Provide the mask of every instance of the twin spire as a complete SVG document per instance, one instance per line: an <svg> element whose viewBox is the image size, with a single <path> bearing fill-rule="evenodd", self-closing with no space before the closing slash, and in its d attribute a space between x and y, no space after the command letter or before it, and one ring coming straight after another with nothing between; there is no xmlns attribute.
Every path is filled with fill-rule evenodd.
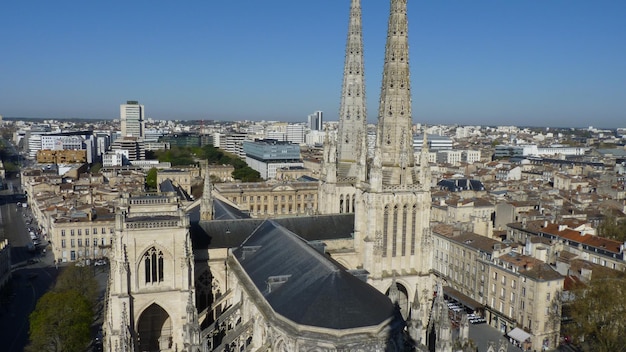
<svg viewBox="0 0 626 352"><path fill-rule="evenodd" d="M375 183L396 184L416 184L415 161L413 145L413 131L410 82L407 7L407 0L391 0L380 101L374 158L382 168L371 185L375 188L379 188ZM337 162L351 165L338 168L339 177L358 177L360 181L366 181L367 147L367 119L365 99L365 85L360 0L351 0L350 17L346 49L337 141Z"/></svg>
<svg viewBox="0 0 626 352"><path fill-rule="evenodd" d="M341 100L340 104L337 151L339 162L348 162L353 163L358 162L362 151L362 141L366 135L366 123L367 119L365 93L365 88L361 12L360 0L351 0L350 17L346 47Z"/></svg>

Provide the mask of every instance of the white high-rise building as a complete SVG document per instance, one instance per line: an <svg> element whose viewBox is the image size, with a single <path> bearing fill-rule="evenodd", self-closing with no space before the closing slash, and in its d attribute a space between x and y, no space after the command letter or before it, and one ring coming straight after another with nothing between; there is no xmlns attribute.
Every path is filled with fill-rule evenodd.
<svg viewBox="0 0 626 352"><path fill-rule="evenodd" d="M298 144L303 144L305 140L305 126L304 126L300 124L288 124L286 128L286 140L293 143Z"/></svg>
<svg viewBox="0 0 626 352"><path fill-rule="evenodd" d="M122 136L127 137L132 137L143 138L145 133L145 113L144 106L139 104L138 101L127 101L127 104L120 104L120 115Z"/></svg>
<svg viewBox="0 0 626 352"><path fill-rule="evenodd" d="M310 130L323 130L323 112L321 111L316 111L312 114L308 115L308 126Z"/></svg>

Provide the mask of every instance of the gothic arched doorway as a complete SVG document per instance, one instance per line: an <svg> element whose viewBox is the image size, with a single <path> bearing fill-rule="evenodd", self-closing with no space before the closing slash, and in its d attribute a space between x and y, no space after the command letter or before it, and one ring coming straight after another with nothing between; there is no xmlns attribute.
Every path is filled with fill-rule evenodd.
<svg viewBox="0 0 626 352"><path fill-rule="evenodd" d="M156 304L151 304L141 315L138 322L138 329L139 351L153 352L171 348L172 340L172 325L170 316L168 314L163 308Z"/></svg>
<svg viewBox="0 0 626 352"><path fill-rule="evenodd" d="M396 283L397 291L397 303L403 318L406 320L408 316L409 312L409 307L410 303L408 297L408 292L406 288L400 283ZM391 288L387 290L386 295L390 297Z"/></svg>

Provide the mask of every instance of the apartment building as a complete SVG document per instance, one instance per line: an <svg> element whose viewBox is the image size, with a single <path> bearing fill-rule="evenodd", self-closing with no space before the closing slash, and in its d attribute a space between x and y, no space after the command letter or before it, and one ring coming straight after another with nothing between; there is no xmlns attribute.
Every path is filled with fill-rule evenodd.
<svg viewBox="0 0 626 352"><path fill-rule="evenodd" d="M70 210L70 211L51 215L50 227L46 229L54 256L60 262L91 260L107 256L108 252L110 248L115 225L115 214L111 212L106 208L94 208L86 210Z"/></svg>
<svg viewBox="0 0 626 352"><path fill-rule="evenodd" d="M565 251L573 255L573 258L579 258L602 266L621 271L626 271L625 246L622 242L598 236L590 232L588 228L584 225L576 226L563 223L553 223L545 221L531 221L519 223L512 223L507 225L507 239L520 243L526 243L527 239L534 237L538 237L548 240L554 248L550 251L554 253Z"/></svg>
<svg viewBox="0 0 626 352"><path fill-rule="evenodd" d="M471 309L481 312L488 324L511 336L529 336L518 343L524 347L538 350L555 348L558 343L560 327L561 294L564 278L549 265L537 259L516 252L514 247L486 237L454 230L451 226L435 225L432 232L435 248L433 268L437 275L460 296L458 300L465 303Z"/></svg>
<svg viewBox="0 0 626 352"><path fill-rule="evenodd" d="M232 173L234 172L234 167L231 165L217 165L213 164L208 166L209 175L214 177L218 179L222 182L228 182L233 181Z"/></svg>
<svg viewBox="0 0 626 352"><path fill-rule="evenodd" d="M214 184L217 193L228 201L238 206L240 210L249 212L250 216L255 217L274 217L286 215L297 215L312 214L317 211L318 182L296 182L266 183L243 183L239 184L225 183Z"/></svg>
<svg viewBox="0 0 626 352"><path fill-rule="evenodd" d="M194 180L200 177L200 169L196 167L192 167L188 168L183 168L171 169L159 170L157 174L157 186L167 179L171 180L175 184L182 188L189 194L191 194L191 188Z"/></svg>

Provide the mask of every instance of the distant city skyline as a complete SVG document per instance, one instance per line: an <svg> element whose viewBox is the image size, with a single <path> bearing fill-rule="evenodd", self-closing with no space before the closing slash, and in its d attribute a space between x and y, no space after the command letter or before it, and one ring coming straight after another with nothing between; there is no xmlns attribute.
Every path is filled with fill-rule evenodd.
<svg viewBox="0 0 626 352"><path fill-rule="evenodd" d="M0 115L8 117L119 119L119 106L129 100L139 100L145 107L145 118L161 119L234 120L273 120L305 122L311 111L322 110L326 121L337 120L350 1L325 0L314 2L273 1L262 3L244 0L239 2L189 1L182 4L141 1L94 3L75 1L51 2L37 0L4 3L0 15L5 35L0 40ZM617 0L489 1L450 0L446 1L408 1L413 122L431 124L557 126L616 128L626 126L626 49L622 39L626 37L625 2ZM362 0L366 89L369 121L376 123L389 2Z"/></svg>

